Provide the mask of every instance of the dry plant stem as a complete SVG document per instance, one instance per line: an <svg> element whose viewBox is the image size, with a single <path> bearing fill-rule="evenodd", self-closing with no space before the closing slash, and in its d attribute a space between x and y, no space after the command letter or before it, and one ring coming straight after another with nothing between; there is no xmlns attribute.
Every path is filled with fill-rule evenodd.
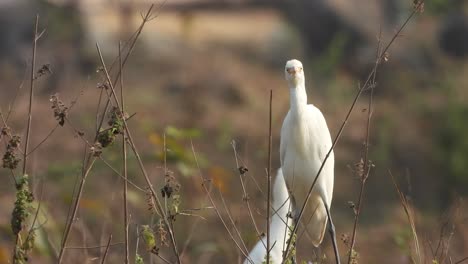
<svg viewBox="0 0 468 264"><path fill-rule="evenodd" d="M232 233L228 227L219 210L216 204L215 203L213 198L209 189L207 188L206 183L210 181L210 180L204 178L201 169L199 165L198 160L193 143L191 140L191 148L193 156L199 172L200 177L202 181L202 186L204 190L207 195L209 200L215 211L218 217L222 223L224 227L228 233L231 239L235 244L239 250L243 255L249 262L253 263L246 252L242 249L238 242L234 237Z"/></svg>
<svg viewBox="0 0 468 264"><path fill-rule="evenodd" d="M37 40L38 40L37 33L38 27L39 15L36 15L33 38L32 49L31 75L30 80L30 91L29 96L28 115L28 119L26 131L26 135L25 146L23 154L23 164L22 173L23 177L26 173L27 161L27 154L29 145L29 141L31 129L32 113L32 109L34 85L34 78L35 68ZM17 249L20 238L20 232L16 236L14 249L13 252L13 264L16 260Z"/></svg>
<svg viewBox="0 0 468 264"><path fill-rule="evenodd" d="M86 143L83 147L83 156L81 164L82 164L81 169L81 175L86 168L87 154L87 148ZM75 178L75 180L73 186L73 191L71 197L75 197L77 190L79 176L78 174ZM70 219L70 216L73 210L73 206L69 206L66 219L67 219L65 228L66 226L67 228L68 223L68 219ZM62 235L62 239L61 244L63 241L64 236L65 238L66 227L63 232Z"/></svg>
<svg viewBox="0 0 468 264"><path fill-rule="evenodd" d="M460 264L468 260L468 257L466 257L454 263L455 264Z"/></svg>
<svg viewBox="0 0 468 264"><path fill-rule="evenodd" d="M156 258L157 257L165 263L170 264L172 263L166 259L159 254L156 254Z"/></svg>
<svg viewBox="0 0 468 264"><path fill-rule="evenodd" d="M77 208L81 199L81 195L83 190L85 181L96 159L96 158L92 156L92 153L89 153L85 158L85 162L83 162L83 175L80 184L77 198L74 203L72 210L71 216L68 220L66 226L58 259L58 263L61 263L66 245L69 235L71 227L76 216ZM122 67L126 62L133 49L138 38L144 26L149 19L154 5L151 5L146 14L142 23L138 29L134 39L133 40L131 46L122 63ZM104 120L105 114L101 118L101 119L96 129L96 133L95 135L94 142L96 141L99 131L102 126ZM104 113L106 113L110 102L110 98L108 98L107 103L105 107ZM110 85L113 83L109 81ZM90 144L87 142L88 146ZM73 130L77 131L76 129ZM116 77L119 78L119 76Z"/></svg>
<svg viewBox="0 0 468 264"><path fill-rule="evenodd" d="M135 260L138 255L138 251L140 236L140 234L139 229L137 224L136 227L136 231L137 237L136 235L135 251Z"/></svg>
<svg viewBox="0 0 468 264"><path fill-rule="evenodd" d="M136 42L138 39L146 23L151 20L152 8L153 10L154 4L152 4L148 10L143 18L143 20L136 32L135 36L132 41L130 45L129 49L126 55L121 64L123 68L127 61L135 46ZM111 98L112 97L107 97L107 98L103 113L99 122L96 133L99 133L99 128L102 127L103 121L104 123L105 114L107 111L110 104ZM117 83L117 80L119 80L121 72L118 72L114 82L111 82L110 79L108 81L109 85Z"/></svg>
<svg viewBox="0 0 468 264"><path fill-rule="evenodd" d="M241 243L246 253L247 251L248 253L248 249L245 244L243 240L240 232L235 223L234 219L232 218L232 214L231 214L223 196L220 190L218 188L218 192L223 204L224 208L234 230L237 234Z"/></svg>
<svg viewBox="0 0 468 264"><path fill-rule="evenodd" d="M185 241L184 245L180 254L182 258L184 257L185 253L186 252L189 245L194 235L195 230L198 225L199 224L201 219L206 220L206 219L201 218L197 218L193 224L190 231L189 232L185 239Z"/></svg>
<svg viewBox="0 0 468 264"><path fill-rule="evenodd" d="M95 128L95 133L98 133L99 131L100 123L102 126L102 122L99 121L99 111L101 107L102 98L103 92L104 94L104 89L101 89L99 95L98 101L96 109L96 113L95 116L96 118L95 123L96 121ZM107 110L107 106L106 109L104 110ZM103 118L102 116L101 118Z"/></svg>
<svg viewBox="0 0 468 264"><path fill-rule="evenodd" d="M167 164L167 154L166 139L166 135L167 134L163 133L163 150L164 168L164 176L166 177L168 175ZM167 196L164 196L164 209L166 213L168 213L167 204Z"/></svg>
<svg viewBox="0 0 468 264"><path fill-rule="evenodd" d="M30 151L25 155L28 156L38 149L39 147L49 139L59 126L58 122L53 129L48 133L44 139L43 139Z"/></svg>
<svg viewBox="0 0 468 264"><path fill-rule="evenodd" d="M304 204L303 204L298 217L297 222L299 222L303 215L304 210L308 203L312 192L315 185L321 173L326 162L341 136L344 129L355 106L363 91L367 89L373 77L375 68L375 66L368 76L363 86L361 86L356 95L343 121L337 134L334 139L331 147L327 153L324 160L321 165L308 192L308 194ZM416 13L424 2L425 1L420 1L405 21L393 36L389 42L381 52L377 61L380 64L386 53L391 46L411 19ZM283 260L287 255L291 246L291 240L290 240L283 255ZM299 225L295 224L293 233L296 233Z"/></svg>
<svg viewBox="0 0 468 264"><path fill-rule="evenodd" d="M89 154L87 159L85 168L86 168L83 172L82 178L78 189L77 196L75 199L71 214L69 219L68 219L62 242L57 263L61 263L63 259L64 252L66 248L66 244L68 240L69 234L78 210L79 203L83 192L86 180L97 158L92 156L93 155Z"/></svg>
<svg viewBox="0 0 468 264"><path fill-rule="evenodd" d="M35 71L36 55L37 39L38 41L37 33L38 27L39 15L36 15L35 25L34 30L34 36L32 54L31 72L30 81L29 106L28 104L28 119L26 131L26 136L24 152L23 165L22 174L25 175L26 173L27 160L28 154L27 156L28 151L30 134L32 117L32 107L34 92Z"/></svg>
<svg viewBox="0 0 468 264"><path fill-rule="evenodd" d="M102 264L104 264L106 260L107 255L110 247L112 238L112 233L109 237L104 253L101 263Z"/></svg>
<svg viewBox="0 0 468 264"><path fill-rule="evenodd" d="M389 173L392 179L394 185L397 192L406 215L410 224L411 229L413 237L416 254L417 259L415 260L411 255L411 259L413 263L422 263L421 258L419 242L415 224L414 213L411 207L410 203L399 187L391 171L389 171Z"/></svg>
<svg viewBox="0 0 468 264"><path fill-rule="evenodd" d="M441 261L444 254L445 243L444 242L445 231L449 224L449 219L448 219L444 221L445 222L441 225L438 243L435 253L433 251L433 258L439 260L439 263L444 263ZM441 250L439 255L439 249ZM440 255L440 257L437 256Z"/></svg>
<svg viewBox="0 0 468 264"><path fill-rule="evenodd" d="M73 131L74 135L78 135L80 138L85 144L85 154L83 160L83 162L86 161L87 155L87 154L89 155L90 154L86 152L86 147L91 148L93 145L83 136L79 135L80 132L66 116L65 118L66 124L69 126L72 131ZM87 164L83 163L82 168L84 170L86 166L86 165ZM97 135L96 133L94 140L95 142L97 139Z"/></svg>
<svg viewBox="0 0 468 264"><path fill-rule="evenodd" d="M267 232L266 237L267 235L266 252L266 263L270 263L270 249L271 251L270 242L270 221L271 193L271 160L272 138L272 100L273 92L274 91L270 90L269 107L269 119L268 142L268 149L267 172L267 215L266 220Z"/></svg>
<svg viewBox="0 0 468 264"><path fill-rule="evenodd" d="M371 119L373 111L373 94L376 83L375 79L376 79L377 70L379 65L379 58L381 42L381 27L379 33L377 48L375 66L374 64L373 75L370 90L367 113L368 113L367 117L366 132L364 149L364 158L363 175L361 175L361 183L355 215L355 219L354 223L349 251L348 256L348 264L350 264L352 260L352 257L356 239L357 229L358 222L362 206L362 200L364 192L365 184L370 172L369 159L369 151L370 133L370 129Z"/></svg>
<svg viewBox="0 0 468 264"><path fill-rule="evenodd" d="M239 174L239 177L243 193L243 201L246 203L250 218L251 221L255 229L258 238L261 238L261 233L260 232L254 219L250 203L250 199L247 193L244 182L242 174ZM233 149L237 168L240 168L239 161L238 162L237 152L235 144L233 140L232 145ZM262 239L260 239L260 240L266 249L267 248L265 244Z"/></svg>
<svg viewBox="0 0 468 264"><path fill-rule="evenodd" d="M172 245L172 249L177 259L177 263L180 263L180 256L178 252L177 246L174 235L174 232L167 218L166 214L163 209L162 205L154 189L147 173L135 144L132 137L127 123L125 118L122 119L124 126L125 132L128 137L130 145L137 159L139 166L149 188L151 193L151 195L156 202L157 211L162 217L165 225L169 233ZM112 95L118 108L121 112L122 109L114 89L114 85L112 83L104 61L102 55L100 48L98 44L96 44L97 49L99 56L105 75L110 87Z"/></svg>
<svg viewBox="0 0 468 264"><path fill-rule="evenodd" d="M86 247L74 246L70 246L65 249L70 250L79 250L88 249L86 250L93 249L97 249L104 248L108 246L107 243L106 245L92 246ZM116 243L112 243L110 245L109 243L109 247L116 246L124 244L124 242L120 242Z"/></svg>
<svg viewBox="0 0 468 264"><path fill-rule="evenodd" d="M125 258L124 263L127 264L129 263L129 247L128 224L128 207L127 194L128 190L127 175L128 170L127 169L127 152L126 143L125 130L122 135L122 148L123 158L122 156L123 162L123 175L124 179L123 184L123 191L124 223L124 227L125 249ZM121 42L119 42L119 62L120 82L120 86L121 90L120 93L121 97L121 101L122 113L125 113L124 87L123 82L123 68L121 49Z"/></svg>
<svg viewBox="0 0 468 264"><path fill-rule="evenodd" d="M127 183L131 185L137 190L143 193L146 193L145 189L142 188L137 185L133 182L129 180L124 176L116 169L110 164L109 163L108 161L101 157L98 158L110 169L118 176L123 180L127 182Z"/></svg>
<svg viewBox="0 0 468 264"><path fill-rule="evenodd" d="M185 242L183 248L181 252L181 257L183 257L194 235L195 230L198 225L199 224L201 219L206 220L205 218L201 217L199 218L197 218L195 222L192 226L190 231L187 236L186 235ZM208 199L208 195L205 196L205 201L201 207L197 209L192 209L194 210L209 209L213 209L213 207L205 206L206 200ZM211 188L209 191L211 192Z"/></svg>
<svg viewBox="0 0 468 264"><path fill-rule="evenodd" d="M32 233L35 229L34 227L36 223L38 216L39 213L41 208L42 203L43 187L43 180L41 180L40 187L40 192L38 206L36 210L34 218L27 236L25 240L23 241L28 241L28 240L32 234Z"/></svg>

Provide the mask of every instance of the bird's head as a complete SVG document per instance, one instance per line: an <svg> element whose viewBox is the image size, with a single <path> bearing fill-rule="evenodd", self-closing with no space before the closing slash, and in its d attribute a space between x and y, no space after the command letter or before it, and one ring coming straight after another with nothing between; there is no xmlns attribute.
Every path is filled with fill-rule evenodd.
<svg viewBox="0 0 468 264"><path fill-rule="evenodd" d="M304 84L305 80L304 74L303 67L302 63L298 60L295 59L287 61L287 62L285 66L285 77L287 81L290 88L294 88L301 84Z"/></svg>

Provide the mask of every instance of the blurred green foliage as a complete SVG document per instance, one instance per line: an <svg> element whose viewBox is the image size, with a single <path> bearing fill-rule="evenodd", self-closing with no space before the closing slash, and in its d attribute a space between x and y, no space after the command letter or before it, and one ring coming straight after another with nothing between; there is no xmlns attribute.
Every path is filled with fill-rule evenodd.
<svg viewBox="0 0 468 264"><path fill-rule="evenodd" d="M135 264L144 264L143 258L137 253L135 257Z"/></svg>
<svg viewBox="0 0 468 264"><path fill-rule="evenodd" d="M150 142L157 147L156 157L163 162L165 158L167 163L175 164L178 171L184 176L191 176L197 167L197 162L199 166L204 167L208 163L206 158L204 156L197 152L197 161L192 152L191 144L191 140L202 137L202 133L199 129L191 128L185 129L172 126L166 127L163 135L155 133L150 134L149 137ZM164 152L164 143L166 148Z"/></svg>
<svg viewBox="0 0 468 264"><path fill-rule="evenodd" d="M329 78L335 73L338 68L338 66L342 64L344 57L345 47L349 40L350 39L346 32L339 32L334 35L332 40L326 51L318 57L313 65L314 71L318 77L325 78Z"/></svg>
<svg viewBox="0 0 468 264"><path fill-rule="evenodd" d="M156 247L156 240L154 235L154 231L147 225L143 225L142 228L143 228L142 232L142 236L144 240L145 246L146 244L146 249L149 251Z"/></svg>
<svg viewBox="0 0 468 264"><path fill-rule="evenodd" d="M409 226L403 226L394 233L394 235L393 240L400 250L404 254L409 257L411 256L411 247L410 247L412 236L411 230Z"/></svg>
<svg viewBox="0 0 468 264"><path fill-rule="evenodd" d="M455 9L455 7L458 3L456 2L461 2L463 1L445 0L426 0L425 3L425 10L432 14L437 15L445 14L451 10Z"/></svg>
<svg viewBox="0 0 468 264"><path fill-rule="evenodd" d="M464 194L468 193L466 187L468 183L468 126L466 119L468 115L468 107L466 104L458 102L449 102L445 111L439 113L437 119L440 123L436 127L435 139L438 150L436 154L446 182L449 188Z"/></svg>
<svg viewBox="0 0 468 264"><path fill-rule="evenodd" d="M63 162L59 161L57 162L53 162L48 165L48 171L46 172L47 176L47 179L54 182L65 180L67 180L74 177L76 174L80 172L81 168L81 163L78 161L71 161Z"/></svg>
<svg viewBox="0 0 468 264"><path fill-rule="evenodd" d="M64 5L59 5L51 3L48 1L41 0L39 3L43 16L47 22L48 40L58 40L63 41L68 43L77 42L82 42L84 34L84 29L82 23L82 19L79 11L78 6L72 3L68 3Z"/></svg>

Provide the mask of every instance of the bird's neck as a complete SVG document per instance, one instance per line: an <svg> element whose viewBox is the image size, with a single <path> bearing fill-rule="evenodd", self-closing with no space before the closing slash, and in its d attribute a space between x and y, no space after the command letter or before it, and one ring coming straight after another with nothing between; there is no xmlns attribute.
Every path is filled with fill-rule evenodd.
<svg viewBox="0 0 468 264"><path fill-rule="evenodd" d="M289 88L290 92L290 107L292 114L294 114L301 115L301 114L306 107L307 105L307 96L306 91L304 83L293 86Z"/></svg>

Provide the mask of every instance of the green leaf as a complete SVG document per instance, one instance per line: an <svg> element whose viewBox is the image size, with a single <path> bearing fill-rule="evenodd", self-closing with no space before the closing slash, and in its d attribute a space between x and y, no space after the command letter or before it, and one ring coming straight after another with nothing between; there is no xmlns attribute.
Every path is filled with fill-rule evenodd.
<svg viewBox="0 0 468 264"><path fill-rule="evenodd" d="M142 233L144 241L145 241L146 247L148 251L152 250L156 245L156 242L153 231L148 225L144 225L142 226L143 230Z"/></svg>
<svg viewBox="0 0 468 264"><path fill-rule="evenodd" d="M144 264L143 258L137 253L135 257L135 264Z"/></svg>

